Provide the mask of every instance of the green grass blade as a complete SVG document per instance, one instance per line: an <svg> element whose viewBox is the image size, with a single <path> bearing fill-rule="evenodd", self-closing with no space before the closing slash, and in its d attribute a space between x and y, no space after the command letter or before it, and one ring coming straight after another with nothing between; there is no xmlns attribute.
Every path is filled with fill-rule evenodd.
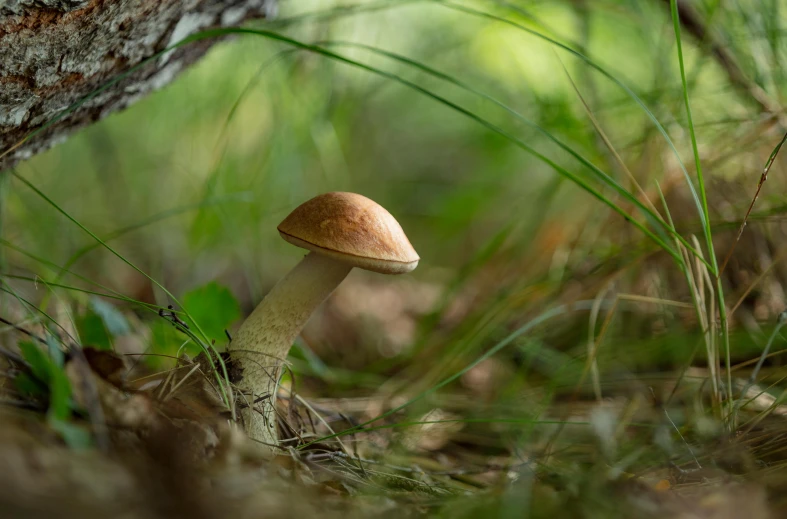
<svg viewBox="0 0 787 519"><path fill-rule="evenodd" d="M408 65L418 69L432 76L447 82L484 99L501 108L557 145L594 173L597 178L610 187L639 209L651 223L682 243L685 247L702 261L705 262L690 243L677 232L673 225L669 225L656 213L651 210L613 178L585 157L559 139L542 127L524 116L506 104L458 79L405 56L360 43L341 41L327 41L317 43L322 46L343 46L363 49Z"/></svg>
<svg viewBox="0 0 787 519"><path fill-rule="evenodd" d="M125 302L140 306L157 314L159 310L174 311L161 306L141 301L122 295L96 291L60 283L50 282L39 277L32 277L12 274L0 273L1 278L13 279L23 281L27 281L31 283L42 283L50 287L59 288L66 290L88 294ZM179 311L174 313L183 313Z"/></svg>
<svg viewBox="0 0 787 519"><path fill-rule="evenodd" d="M642 99L622 81L586 55L550 37L516 22L494 14L453 3L449 0L429 0L449 8L473 16L502 23L523 31L549 43L579 59L611 81L625 92L643 111L664 138L677 160L693 198L700 217L704 219L704 214L702 210L702 205L686 168L675 145L666 130Z"/></svg>
<svg viewBox="0 0 787 519"><path fill-rule="evenodd" d="M398 0L394 3L389 0L381 0L383 1L340 6L323 10L315 11L280 19L262 22L265 27L279 30L307 22L314 22L331 21L338 18L342 18L354 15L365 14L407 6L423 2L425 0Z"/></svg>
<svg viewBox="0 0 787 519"><path fill-rule="evenodd" d="M682 84L682 88L695 162L702 205L702 223L709 257L712 267L711 272L715 278L715 293L717 300L718 312L725 359L725 365L727 377L727 394L728 402L734 405L734 399L732 395L732 376L731 350L725 301L724 298L723 285L713 244L712 233L704 179L690 105L682 48L680 24L677 4L677 0L670 0L671 10L676 41ZM730 429L735 427L735 423L727 422ZM708 319L715 319L716 315L709 315Z"/></svg>
<svg viewBox="0 0 787 519"><path fill-rule="evenodd" d="M671 9L676 41L678 58L682 84L682 90L686 111L689 131L695 163L698 180L699 193L701 204L701 218L703 226L703 230L712 266L711 272L715 275L719 274L712 242L712 235L710 225L710 219L704 177L702 173L700 156L698 147L689 98L682 46L681 34L679 17L676 0L670 0Z"/></svg>

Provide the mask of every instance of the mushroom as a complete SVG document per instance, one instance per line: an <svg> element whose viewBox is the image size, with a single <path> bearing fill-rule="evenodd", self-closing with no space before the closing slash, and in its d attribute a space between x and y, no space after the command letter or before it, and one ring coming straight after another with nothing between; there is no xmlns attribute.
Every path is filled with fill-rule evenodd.
<svg viewBox="0 0 787 519"><path fill-rule="evenodd" d="M354 267L386 274L408 273L416 268L420 259L398 223L389 212L373 201L361 195L343 192L332 192L317 196L297 207L278 227L281 237L292 244L310 251L287 275L278 282L241 326L230 344L232 362L243 370L239 386L243 391L246 405L241 413L248 436L268 446L272 451L277 444L275 404L278 382L290 347L315 309L328 297Z"/></svg>

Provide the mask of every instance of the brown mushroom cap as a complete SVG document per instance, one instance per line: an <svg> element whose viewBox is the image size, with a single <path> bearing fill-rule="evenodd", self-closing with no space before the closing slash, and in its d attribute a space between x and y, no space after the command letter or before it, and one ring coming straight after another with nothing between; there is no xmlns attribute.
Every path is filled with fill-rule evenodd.
<svg viewBox="0 0 787 519"><path fill-rule="evenodd" d="M278 227L281 236L287 241L299 247L334 258L355 267L387 274L399 274L409 272L416 268L420 259L399 224L389 212L373 201L361 195L344 192L331 192L312 198L295 209Z"/></svg>

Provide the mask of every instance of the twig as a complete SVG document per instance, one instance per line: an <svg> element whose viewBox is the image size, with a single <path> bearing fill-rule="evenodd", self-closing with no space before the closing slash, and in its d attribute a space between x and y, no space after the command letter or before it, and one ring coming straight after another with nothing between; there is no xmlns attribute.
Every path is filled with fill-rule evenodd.
<svg viewBox="0 0 787 519"><path fill-rule="evenodd" d="M29 365L22 356L15 353L1 346L0 347L0 355L2 355L19 365L24 366L29 368Z"/></svg>
<svg viewBox="0 0 787 519"><path fill-rule="evenodd" d="M22 333L27 335L45 345L48 345L47 341L41 337L9 321L4 318L0 317L0 322L1 322L9 326Z"/></svg>
<svg viewBox="0 0 787 519"><path fill-rule="evenodd" d="M767 179L770 170L781 148L787 140L787 133L785 133L780 142L772 152L762 172L755 194L741 223L735 240L731 246L717 274L716 279L720 277L729 261L741 237L751 212L760 194L762 187Z"/></svg>

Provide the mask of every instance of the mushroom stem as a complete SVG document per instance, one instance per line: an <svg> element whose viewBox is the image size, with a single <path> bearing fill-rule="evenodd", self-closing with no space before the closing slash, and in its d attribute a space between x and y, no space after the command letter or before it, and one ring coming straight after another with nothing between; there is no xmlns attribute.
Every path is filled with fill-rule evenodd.
<svg viewBox="0 0 787 519"><path fill-rule="evenodd" d="M242 413L246 431L250 438L275 446L278 440L277 435L275 405L277 388L282 366L294 341L315 309L328 297L350 272L352 266L311 251L283 278L278 282L241 326L231 342L232 361L242 368L242 379L238 385L247 392L244 397L248 405Z"/></svg>

